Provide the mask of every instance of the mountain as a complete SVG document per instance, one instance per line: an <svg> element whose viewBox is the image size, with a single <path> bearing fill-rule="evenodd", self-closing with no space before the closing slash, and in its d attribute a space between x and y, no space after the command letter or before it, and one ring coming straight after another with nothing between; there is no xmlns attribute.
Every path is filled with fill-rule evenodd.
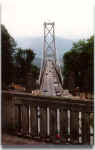
<svg viewBox="0 0 95 150"><path fill-rule="evenodd" d="M42 51L43 45L43 41L42 37L19 37L21 38L16 38L16 42L19 48L20 47L21 47L25 49L26 48L30 48L35 52L37 56L42 57Z"/></svg>
<svg viewBox="0 0 95 150"><path fill-rule="evenodd" d="M41 61L42 56L43 44L43 37L18 37L16 38L17 46L20 47L21 47L25 49L26 48L31 48L36 54L36 56L34 62L36 64L39 66ZM78 40L73 40L75 41L68 39L66 39L61 37L57 37L55 38L56 40L55 39L56 47L56 51L58 60L59 58L60 63L61 63L62 58L65 52L71 49L72 47L73 42L75 42Z"/></svg>

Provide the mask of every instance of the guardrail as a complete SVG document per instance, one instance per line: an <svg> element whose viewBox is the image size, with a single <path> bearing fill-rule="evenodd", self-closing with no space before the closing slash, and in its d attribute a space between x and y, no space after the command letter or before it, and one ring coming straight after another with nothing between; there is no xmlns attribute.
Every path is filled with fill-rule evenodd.
<svg viewBox="0 0 95 150"><path fill-rule="evenodd" d="M60 83L61 83L61 84L63 88L63 79L61 71L61 68L60 67L55 65L56 64L53 64L56 71L56 73Z"/></svg>
<svg viewBox="0 0 95 150"><path fill-rule="evenodd" d="M41 140L50 141L51 143L55 143L59 141L59 143L68 144L93 144L94 138L94 128L93 124L94 120L94 105L92 100L86 100L88 101L75 99L60 97L55 97L37 96L33 96L30 94L26 93L22 93L11 91L2 91L2 130L12 133L16 135L24 136L32 138L38 138ZM91 129L92 127L93 131Z"/></svg>
<svg viewBox="0 0 95 150"><path fill-rule="evenodd" d="M44 73L46 68L45 69L46 65L46 62L44 63L43 64L41 67L39 78L39 83L41 88L41 85L43 81L42 81Z"/></svg>

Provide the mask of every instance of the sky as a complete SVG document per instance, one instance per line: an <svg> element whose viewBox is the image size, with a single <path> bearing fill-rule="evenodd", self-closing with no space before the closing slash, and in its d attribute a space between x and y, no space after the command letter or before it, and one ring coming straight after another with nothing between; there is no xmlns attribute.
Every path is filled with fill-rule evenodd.
<svg viewBox="0 0 95 150"><path fill-rule="evenodd" d="M94 27L94 15L95 1L93 0L2 0L1 5L2 18L1 21L5 26L8 30L11 35L11 36L16 37L41 36L43 36L43 23L46 22L55 22L55 32L56 36L60 36L68 39L85 38L86 38L93 34Z"/></svg>

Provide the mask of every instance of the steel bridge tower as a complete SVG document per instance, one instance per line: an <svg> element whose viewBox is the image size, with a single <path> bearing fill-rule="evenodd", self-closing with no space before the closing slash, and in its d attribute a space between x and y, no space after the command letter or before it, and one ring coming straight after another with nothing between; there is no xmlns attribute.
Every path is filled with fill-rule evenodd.
<svg viewBox="0 0 95 150"><path fill-rule="evenodd" d="M48 22L49 23L44 22L44 37L43 52L43 64L46 60L51 59L52 59L55 64L56 62L56 54L55 39L55 29L54 28L55 24L53 21L52 23Z"/></svg>
<svg viewBox="0 0 95 150"><path fill-rule="evenodd" d="M55 30L54 26L55 28L55 23L53 22L44 22L44 36L43 49L42 60L39 79L39 83L41 86L43 76L45 71L47 62L50 60L52 61L54 67L59 75L59 77L62 84L63 80L61 70L59 64L57 64L56 50L55 41Z"/></svg>

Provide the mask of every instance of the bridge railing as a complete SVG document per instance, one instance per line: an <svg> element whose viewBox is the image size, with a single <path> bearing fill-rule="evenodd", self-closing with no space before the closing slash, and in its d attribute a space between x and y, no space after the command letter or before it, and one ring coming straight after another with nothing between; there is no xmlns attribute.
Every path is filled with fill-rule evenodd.
<svg viewBox="0 0 95 150"><path fill-rule="evenodd" d="M79 100L68 98L49 97L41 96L31 96L31 94L3 91L2 94L2 130L5 131L18 135L47 141L54 143L58 142L65 144L93 144L94 139L94 135L93 117L94 113L93 109L93 101L89 100L87 101L83 100Z"/></svg>
<svg viewBox="0 0 95 150"><path fill-rule="evenodd" d="M63 88L63 79L61 69L59 65L55 65L53 62L53 65L58 76L59 81L61 84Z"/></svg>
<svg viewBox="0 0 95 150"><path fill-rule="evenodd" d="M39 78L39 83L41 87L43 77L46 67L46 62L44 62L41 67Z"/></svg>

